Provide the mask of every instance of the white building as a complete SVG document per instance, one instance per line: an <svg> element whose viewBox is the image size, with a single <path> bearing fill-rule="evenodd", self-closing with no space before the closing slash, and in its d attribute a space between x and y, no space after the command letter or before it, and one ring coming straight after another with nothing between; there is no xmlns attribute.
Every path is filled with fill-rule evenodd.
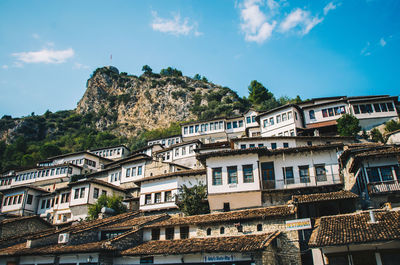
<svg viewBox="0 0 400 265"><path fill-rule="evenodd" d="M301 109L297 105L289 104L290 105L285 105L260 114L257 117L257 121L259 121L261 132L261 136L265 137L272 136L297 136L300 130L304 128L302 113Z"/></svg>
<svg viewBox="0 0 400 265"><path fill-rule="evenodd" d="M198 140L193 140L191 141L187 141L172 145L169 147L156 152L154 154L156 158L161 158L165 162L169 162L184 166L190 168L196 168L201 167L197 160L195 156L196 156L195 151L197 148L201 147L202 143Z"/></svg>
<svg viewBox="0 0 400 265"><path fill-rule="evenodd" d="M130 155L130 149L124 145L117 145L119 146L115 146L100 148L90 150L90 152L95 154L98 156L113 160L123 159L124 158Z"/></svg>
<svg viewBox="0 0 400 265"><path fill-rule="evenodd" d="M152 176L141 179L135 182L140 186L140 192L139 209L143 211L156 211L171 210L176 212L177 208L176 201L176 197L179 192L179 188L184 185L188 187L191 187L197 184L206 184L205 173L205 169L201 169L199 170L185 170Z"/></svg>
<svg viewBox="0 0 400 265"><path fill-rule="evenodd" d="M281 204L287 201L294 189L307 189L341 185L343 181L339 174L338 156L343 148L343 144L329 144L325 145L284 148L273 150L265 147L245 149L238 149L200 154L197 158L206 165L207 171L208 197L211 210L215 211Z"/></svg>
<svg viewBox="0 0 400 265"><path fill-rule="evenodd" d="M174 135L172 136L167 137L163 138L160 138L154 139L147 141L147 145L152 145L159 144L163 146L164 147L168 147L172 145L177 144L183 141L181 135Z"/></svg>
<svg viewBox="0 0 400 265"><path fill-rule="evenodd" d="M3 191L1 211L2 214L12 214L24 216L27 215L35 215L38 204L39 199L38 199L40 195L47 194L48 191L34 186L24 185L25 186L13 187Z"/></svg>

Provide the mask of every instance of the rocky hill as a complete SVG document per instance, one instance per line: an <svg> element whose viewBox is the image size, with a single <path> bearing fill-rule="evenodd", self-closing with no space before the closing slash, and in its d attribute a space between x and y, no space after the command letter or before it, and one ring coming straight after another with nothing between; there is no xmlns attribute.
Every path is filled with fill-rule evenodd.
<svg viewBox="0 0 400 265"><path fill-rule="evenodd" d="M163 71L159 74L148 72L139 77L120 72L114 67L105 67L97 69L87 83L87 89L76 109L77 114L85 115L90 113L97 117L96 124L97 129L103 130L112 126L112 131L120 135L131 137L144 130L167 127L173 122L178 122L224 115L234 115L244 111L246 107L242 99L233 91L228 88L219 86L206 81L198 80L181 75L180 71L171 68L167 71Z"/></svg>

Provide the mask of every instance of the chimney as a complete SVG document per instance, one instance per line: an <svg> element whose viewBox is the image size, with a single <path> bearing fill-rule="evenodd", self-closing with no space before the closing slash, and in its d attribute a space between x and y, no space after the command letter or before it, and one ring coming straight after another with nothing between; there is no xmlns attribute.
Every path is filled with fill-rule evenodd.
<svg viewBox="0 0 400 265"><path fill-rule="evenodd" d="M371 208L369 209L370 223L377 223L376 219L375 218L375 214L373 209Z"/></svg>

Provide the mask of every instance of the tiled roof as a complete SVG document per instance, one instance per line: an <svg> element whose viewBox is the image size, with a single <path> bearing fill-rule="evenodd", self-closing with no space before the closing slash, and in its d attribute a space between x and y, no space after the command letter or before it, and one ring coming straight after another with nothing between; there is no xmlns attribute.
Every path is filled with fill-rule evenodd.
<svg viewBox="0 0 400 265"><path fill-rule="evenodd" d="M200 140L196 139L195 140L187 141L183 141L179 143L171 145L168 147L161 149L163 150L155 151L155 154L163 153L164 152L169 151L176 147L187 145L195 143L200 145L203 143Z"/></svg>
<svg viewBox="0 0 400 265"><path fill-rule="evenodd" d="M277 206L236 211L198 215L182 217L172 217L166 220L147 226L148 227L175 226L173 225L190 225L211 223L222 222L228 222L242 220L256 219L272 217L281 217L295 214L295 207L291 205L284 205L282 206Z"/></svg>
<svg viewBox="0 0 400 265"><path fill-rule="evenodd" d="M108 163L105 165L105 169L109 169L121 166L122 165L131 162L142 160L151 160L153 159L149 156L145 154L141 153L135 153L137 154L133 154L125 158Z"/></svg>
<svg viewBox="0 0 400 265"><path fill-rule="evenodd" d="M129 150L130 150L126 145L120 144L122 145L112 146L108 146L100 148L92 149L91 148L90 152L106 149L114 149L120 147L124 147Z"/></svg>
<svg viewBox="0 0 400 265"><path fill-rule="evenodd" d="M373 157L374 159L380 157L400 157L400 147L386 146L384 147L386 148L372 148L368 150L362 151L354 155L354 159L351 164L349 168L350 172L352 172L359 162L367 158Z"/></svg>
<svg viewBox="0 0 400 265"><path fill-rule="evenodd" d="M286 148L272 149L265 147L259 147L243 149L235 149L212 152L200 154L197 155L197 159L204 161L208 158L213 157L218 157L238 155L249 154L255 154L267 156L270 155L274 155L283 153L287 154L294 153L298 153L311 151L330 150L328 149L342 148L344 144L340 143L335 144L328 144L322 145L306 146L290 148Z"/></svg>
<svg viewBox="0 0 400 265"><path fill-rule="evenodd" d="M14 218L10 218L0 221L0 225L8 224L11 223L20 221L24 221L31 220L35 219L47 225L49 226L47 227L52 227L52 225L39 216L38 215L34 215L32 216L23 216Z"/></svg>
<svg viewBox="0 0 400 265"><path fill-rule="evenodd" d="M149 255L170 255L194 253L237 252L247 252L261 250L268 246L279 234L278 231L266 234L249 235L241 236L219 237L198 238L194 238L175 240L150 241L130 249L121 252L121 255L126 256Z"/></svg>
<svg viewBox="0 0 400 265"><path fill-rule="evenodd" d="M249 142L263 140L286 139L301 140L335 140L339 141L346 140L355 140L355 138L350 136L269 136L265 137L259 136L257 137L236 138L229 140L233 142L238 142L247 141Z"/></svg>
<svg viewBox="0 0 400 265"><path fill-rule="evenodd" d="M169 215L163 214L159 214L161 215L142 216L130 218L125 220L125 221L112 224L113 225L106 226L103 228L101 229L103 230L119 228L126 227L132 228L133 227L141 226L147 223L155 221L161 219L165 218Z"/></svg>
<svg viewBox="0 0 400 265"><path fill-rule="evenodd" d="M159 175L151 176L139 179L134 181L134 182L138 183L150 180L160 179L165 178L182 176L186 176L201 175L206 174L206 169L198 169L196 170L185 170L167 173Z"/></svg>
<svg viewBox="0 0 400 265"><path fill-rule="evenodd" d="M346 199L357 198L358 196L350 191L346 191L342 190L342 191L323 193L319 193L302 195L294 195L292 196L292 200L296 203L300 204L304 203L308 203L322 201L335 200Z"/></svg>
<svg viewBox="0 0 400 265"><path fill-rule="evenodd" d="M128 218L131 218L139 214L139 212L127 212L125 213L106 218L102 219L98 219L91 221L87 221L80 223L67 227L57 230L53 233L66 233L68 232L73 233L77 233L81 232L95 228L101 227L124 221ZM34 236L27 239L35 239L45 237L50 235L54 232L50 232L48 233L44 233L40 235Z"/></svg>
<svg viewBox="0 0 400 265"><path fill-rule="evenodd" d="M333 216L322 217L316 221L315 228L312 233L309 243L310 247L318 247L353 244L362 244L379 241L400 240L400 211L374 211L376 223L371 223L368 210L363 212Z"/></svg>

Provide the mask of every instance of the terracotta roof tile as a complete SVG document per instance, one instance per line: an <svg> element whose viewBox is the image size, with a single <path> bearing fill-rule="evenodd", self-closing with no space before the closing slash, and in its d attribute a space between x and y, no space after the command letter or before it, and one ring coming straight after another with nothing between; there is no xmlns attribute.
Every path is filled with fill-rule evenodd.
<svg viewBox="0 0 400 265"><path fill-rule="evenodd" d="M129 227L131 228L135 226L140 226L145 224L151 222L155 221L159 219L165 218L169 215L163 214L161 214L159 215L144 216L129 218L122 222L115 223L109 226L105 226L105 227L101 229L104 230L118 228L125 227Z"/></svg>
<svg viewBox="0 0 400 265"><path fill-rule="evenodd" d="M184 225L209 223L220 222L225 222L241 220L257 219L261 218L276 217L292 215L295 213L295 207L291 205L285 205L279 206L252 209L236 211L198 215L182 217L172 217L166 220L147 226L145 227L159 227L163 226Z"/></svg>
<svg viewBox="0 0 400 265"><path fill-rule="evenodd" d="M400 240L400 211L374 211L376 223L371 223L369 212L366 211L357 213L323 217L317 220L309 242L310 247L319 247L340 245L353 244L363 244L371 242L381 241Z"/></svg>
<svg viewBox="0 0 400 265"><path fill-rule="evenodd" d="M193 238L178 240L149 241L133 248L121 252L121 254L125 256L148 255L168 255L204 252L208 253L217 252L245 252L261 250L268 246L280 233L276 231L268 234L263 234L239 236L221 237L197 238Z"/></svg>
<svg viewBox="0 0 400 265"><path fill-rule="evenodd" d="M293 195L292 198L293 201L300 204L303 203L308 203L322 201L334 200L347 199L356 198L359 196L349 191L345 191L343 190L341 191L325 193L319 193L303 195Z"/></svg>

